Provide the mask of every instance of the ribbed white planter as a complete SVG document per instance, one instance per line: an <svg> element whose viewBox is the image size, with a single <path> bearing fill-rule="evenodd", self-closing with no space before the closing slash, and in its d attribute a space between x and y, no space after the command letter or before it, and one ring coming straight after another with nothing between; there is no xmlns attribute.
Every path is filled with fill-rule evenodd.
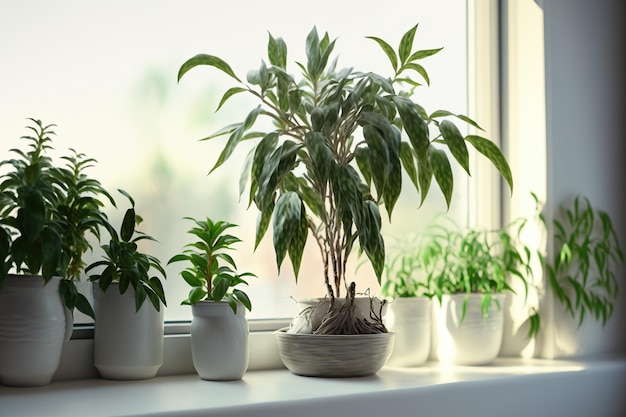
<svg viewBox="0 0 626 417"><path fill-rule="evenodd" d="M387 363L388 365L406 367L422 365L428 359L431 347L431 321L432 301L426 297L408 297L395 299L389 304L385 319L385 323L389 331L395 333L395 339L392 353Z"/></svg>
<svg viewBox="0 0 626 417"><path fill-rule="evenodd" d="M134 292L131 287L123 294L119 294L119 287L117 283L112 283L105 293L94 283L94 307L96 316L94 338L94 364L103 379L130 380L148 379L154 377L163 362L163 339L164 335L163 306L158 313L147 298L138 312L135 312Z"/></svg>
<svg viewBox="0 0 626 417"><path fill-rule="evenodd" d="M212 302L202 301L192 306L191 340L192 356L194 367L200 378L207 380L237 380L242 378L246 371L249 363L249 330L243 305L239 304L236 315L227 302Z"/></svg>
<svg viewBox="0 0 626 417"><path fill-rule="evenodd" d="M8 275L0 289L0 383L5 385L20 386L39 386L49 384L59 364L63 343L71 337L73 322L71 312L63 306L58 291L60 278L54 277L45 285L42 276L24 275Z"/></svg>
<svg viewBox="0 0 626 417"><path fill-rule="evenodd" d="M436 358L443 363L451 363L459 365L481 365L491 363L498 355L502 344L503 330L503 309L497 307L496 300L503 306L504 295L500 294L493 295L492 303L487 318L483 317L481 309L482 294L455 294L443 296L441 305L434 301L433 347ZM467 296L467 309L463 321L462 316L463 302Z"/></svg>

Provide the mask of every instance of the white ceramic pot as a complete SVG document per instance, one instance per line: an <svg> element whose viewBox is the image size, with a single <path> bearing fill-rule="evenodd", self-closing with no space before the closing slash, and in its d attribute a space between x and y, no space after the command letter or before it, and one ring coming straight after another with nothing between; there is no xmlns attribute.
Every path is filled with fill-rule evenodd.
<svg viewBox="0 0 626 417"><path fill-rule="evenodd" d="M43 277L30 275L13 275L9 274L0 288L0 383L5 385L20 386L39 386L49 384L60 362L63 343L71 338L73 323L71 312L63 306L58 291L60 278L54 276L45 286Z"/></svg>
<svg viewBox="0 0 626 417"><path fill-rule="evenodd" d="M297 305L299 313L296 317L294 317L287 332L290 333L301 333L310 334L319 327L330 306L330 298L306 298L297 300ZM355 306L355 312L359 318L365 319L371 322L370 312L373 310L376 314L381 314L384 319L386 313L388 303L381 300L375 297L373 298L363 296L359 296L354 298ZM340 304L346 302L346 298L336 298L336 302Z"/></svg>
<svg viewBox="0 0 626 417"><path fill-rule="evenodd" d="M249 359L249 330L247 321L245 317L245 307L239 303L236 315L227 302L212 302L202 301L192 306L191 343L193 364L200 378L207 380L236 380L241 379L247 370Z"/></svg>
<svg viewBox="0 0 626 417"><path fill-rule="evenodd" d="M387 313L385 317L385 323L389 331L395 333L395 339L392 353L387 363L388 365L406 367L422 365L428 359L431 347L431 321L432 301L426 297L408 297L396 299L389 304Z"/></svg>
<svg viewBox="0 0 626 417"><path fill-rule="evenodd" d="M164 334L163 305L158 313L151 302L147 298L139 310L135 312L135 303L134 292L131 287L123 294L119 294L119 287L118 283L112 283L105 293L94 283L94 306L96 319L94 337L94 364L103 379L130 380L148 379L154 377L163 362L163 340Z"/></svg>
<svg viewBox="0 0 626 417"><path fill-rule="evenodd" d="M434 302L433 349L438 360L443 363L451 363L459 365L482 365L491 363L498 355L502 344L503 330L503 310L504 294L494 294L487 318L483 317L481 308L482 294L454 294L452 295L443 295L441 304ZM467 307L464 319L462 320L463 303L467 297ZM500 304L499 308L496 301Z"/></svg>

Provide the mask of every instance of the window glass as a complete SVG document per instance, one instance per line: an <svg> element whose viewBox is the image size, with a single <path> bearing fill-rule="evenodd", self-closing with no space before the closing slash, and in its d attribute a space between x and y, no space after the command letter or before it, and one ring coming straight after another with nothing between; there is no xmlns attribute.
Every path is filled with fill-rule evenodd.
<svg viewBox="0 0 626 417"><path fill-rule="evenodd" d="M267 32L283 37L288 45L290 72L300 71L294 62L304 60L304 40L312 26L338 40L334 51L339 54L339 65L391 75L391 67L379 47L365 36L378 36L397 46L403 33L419 22L415 44L420 49L444 47L442 52L424 61L432 86L421 86L415 99L429 111L441 109L467 114L467 17L465 0L341 0L296 1L292 0L231 0L219 3L203 0L162 1L146 0L93 2L64 0L44 1L1 2L0 8L0 158L5 159L9 148L18 146L29 116L57 126L56 151L61 152L72 147L99 161L91 172L108 190L125 189L136 199L138 213L145 219L139 229L160 241L143 247L165 263L189 241L185 231L192 225L182 217L224 219L241 226L234 230L244 241L235 255L240 269L255 272L259 277L252 280L247 291L253 302L251 318L292 316L295 306L290 297L323 296L321 261L315 245L309 242L297 286L288 260L277 273L270 233L254 252L256 210L238 197L238 179L246 147L213 174L207 176L223 145L221 139L201 143L199 139L232 122L239 121L254 104L243 99L233 100L216 114L215 109L223 92L233 85L228 77L208 68L193 70L177 85L176 77L179 66L196 53L209 53L224 58L239 75L257 67L266 56ZM394 212L394 222L383 226L391 252L394 237L416 232L427 225L433 214L446 208L441 194L434 187L428 200L420 209L417 194L406 186ZM179 305L189 290L178 274L180 263L168 267L166 320L190 319L190 308ZM449 214L463 220L467 212L467 180L457 171L453 204ZM357 270L359 289L377 292L379 288L368 265ZM111 218L117 226L127 201L117 193L120 211L110 210ZM355 271L360 261L354 256L349 270ZM83 290L89 293L89 284L83 283ZM101 256L96 250L91 258Z"/></svg>

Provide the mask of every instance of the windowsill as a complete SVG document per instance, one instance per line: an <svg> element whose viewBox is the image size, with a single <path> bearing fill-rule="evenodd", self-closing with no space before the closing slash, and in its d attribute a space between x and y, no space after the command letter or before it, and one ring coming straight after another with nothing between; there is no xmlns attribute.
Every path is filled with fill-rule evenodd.
<svg viewBox="0 0 626 417"><path fill-rule="evenodd" d="M498 358L491 366L473 367L442 367L436 362L413 368L385 368L372 378L330 379L300 377L283 370L248 371L242 381L214 382L200 380L197 375L160 376L150 380L129 382L94 379L58 381L44 387L32 388L14 388L0 386L0 416L22 417L125 416L231 416L248 415L277 417L282 416L392 416L408 410L410 415L438 415L523 416L532 415L559 416L622 415L626 403L623 392L626 380L626 358L607 358L576 361Z"/></svg>

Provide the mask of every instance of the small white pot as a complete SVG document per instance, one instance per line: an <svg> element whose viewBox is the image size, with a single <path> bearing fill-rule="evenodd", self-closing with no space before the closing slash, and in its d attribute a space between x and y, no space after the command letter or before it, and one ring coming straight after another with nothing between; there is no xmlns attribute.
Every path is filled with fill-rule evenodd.
<svg viewBox="0 0 626 417"><path fill-rule="evenodd" d="M503 330L503 310L504 294L492 294L492 301L487 318L483 317L481 309L482 294L453 294L451 295L443 295L441 305L434 303L433 351L440 362L461 365L478 365L489 364L498 356L502 344ZM467 298L467 307L464 319L462 320L463 303ZM500 308L496 302L500 303Z"/></svg>
<svg viewBox="0 0 626 417"><path fill-rule="evenodd" d="M386 365L408 367L421 365L428 359L431 347L431 321L432 301L426 297L408 297L406 298L397 298L389 304L385 320L388 330L395 333L395 339L392 353Z"/></svg>
<svg viewBox="0 0 626 417"><path fill-rule="evenodd" d="M236 380L241 379L247 370L249 359L249 330L247 321L245 317L245 307L238 303L237 313L235 314L227 302L214 302L202 301L192 306L191 343L193 364L200 378L207 380Z"/></svg>
<svg viewBox="0 0 626 417"><path fill-rule="evenodd" d="M59 365L63 343L71 338L73 323L71 312L63 306L58 290L61 278L53 277L45 286L43 277L31 275L16 275L8 274L0 290L0 383L5 385L20 386L40 386L49 384Z"/></svg>
<svg viewBox="0 0 626 417"><path fill-rule="evenodd" d="M158 313L147 298L137 313L135 309L134 291L130 288L123 294L119 294L119 284L113 283L104 293L96 282L93 286L94 292L95 321L94 342L94 364L102 378L118 380L133 380L148 379L154 377L163 362L163 340L164 334L163 305Z"/></svg>

